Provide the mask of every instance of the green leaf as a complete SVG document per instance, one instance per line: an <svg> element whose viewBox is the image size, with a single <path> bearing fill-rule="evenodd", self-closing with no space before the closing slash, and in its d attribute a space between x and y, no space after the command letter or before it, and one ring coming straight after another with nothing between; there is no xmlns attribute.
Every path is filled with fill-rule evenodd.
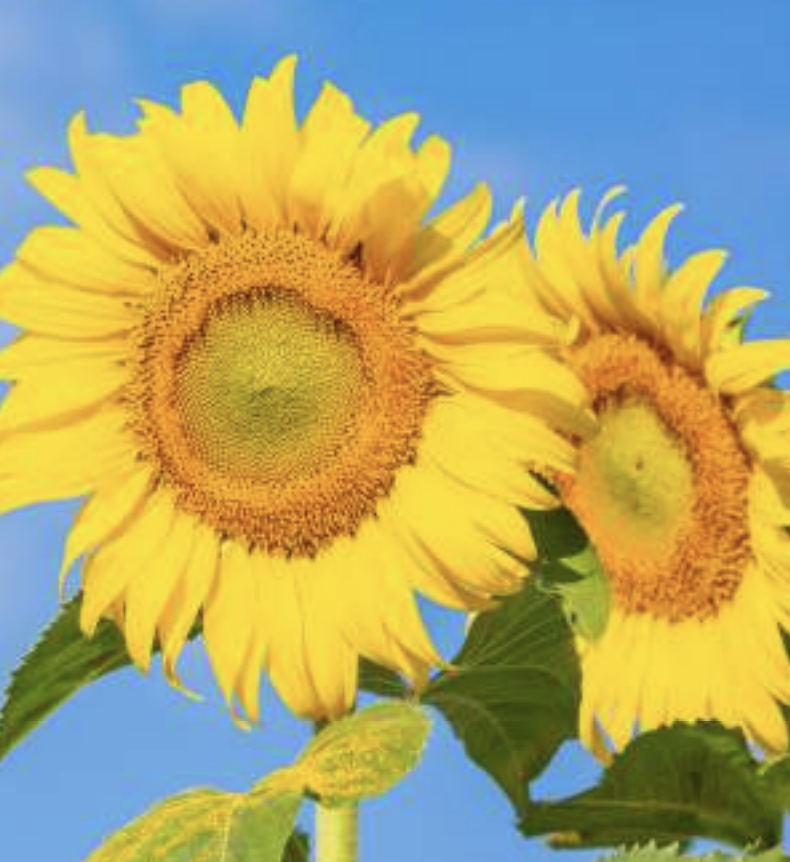
<svg viewBox="0 0 790 862"><path fill-rule="evenodd" d="M565 507L551 510L537 510L521 509L521 514L527 521L533 535L539 559L553 560L579 553L588 545L588 538L575 516Z"/></svg>
<svg viewBox="0 0 790 862"><path fill-rule="evenodd" d="M100 848L89 857L87 862L149 862L154 859L164 862L282 862L294 829L294 823L302 801L302 795L294 786L288 771L273 775L247 794L224 793L213 789L198 789L172 797L117 832ZM300 852L299 845L292 845L291 853ZM305 856L291 855L293 862Z"/></svg>
<svg viewBox="0 0 790 862"><path fill-rule="evenodd" d="M310 840L308 835L300 829L296 829L291 835L286 845L282 859L282 862L310 862Z"/></svg>
<svg viewBox="0 0 790 862"><path fill-rule="evenodd" d="M779 805L786 811L790 811L790 755L786 755L763 766L760 771Z"/></svg>
<svg viewBox="0 0 790 862"><path fill-rule="evenodd" d="M294 767L308 792L320 799L323 804L332 806L383 794L402 779L419 761L430 730L430 721L422 708L406 702L389 702L374 705L353 715L327 725L314 738L302 754Z"/></svg>
<svg viewBox="0 0 790 862"><path fill-rule="evenodd" d="M642 847L636 847L629 849L622 849L611 855L597 858L596 862L672 862L679 859L697 860L695 862L780 862L787 858L780 847L753 855L749 854L735 856L717 851L702 855L686 855L681 852L679 845L675 844L660 848L652 842Z"/></svg>
<svg viewBox="0 0 790 862"><path fill-rule="evenodd" d="M610 609L610 591L609 582L599 558L591 545L587 545L581 552L554 560L549 560L541 565L538 580L541 589L560 598L562 610L570 626L577 634L590 641L598 640L606 630Z"/></svg>
<svg viewBox="0 0 790 862"><path fill-rule="evenodd" d="M86 639L79 627L79 613L80 601L78 596L66 604L13 674L0 715L0 760L4 757L32 730L60 705L87 684L130 663L123 638L114 625L102 620L93 639Z"/></svg>
<svg viewBox="0 0 790 862"><path fill-rule="evenodd" d="M723 728L713 721L694 725L678 724L639 735L612 763L597 787L561 801L529 803L519 826L527 836L555 833L573 837L574 846L626 846L654 840L660 844L683 841L696 836L718 840L739 847L772 847L781 841L782 811L769 783L761 776L759 766L751 756L740 732Z"/></svg>
<svg viewBox="0 0 790 862"><path fill-rule="evenodd" d="M371 693L391 698L404 699L410 695L410 690L402 678L394 672L378 665L362 657L359 663L359 687Z"/></svg>
<svg viewBox="0 0 790 862"><path fill-rule="evenodd" d="M482 614L475 619L463 648L453 661L453 669L443 672L431 681L420 697L422 702L435 706L447 720L464 745L467 754L499 784L517 808L522 809L527 803L527 784L544 769L562 742L576 736L578 704L579 670L571 632L555 600L544 593L531 582L520 593L507 599L497 609Z"/></svg>

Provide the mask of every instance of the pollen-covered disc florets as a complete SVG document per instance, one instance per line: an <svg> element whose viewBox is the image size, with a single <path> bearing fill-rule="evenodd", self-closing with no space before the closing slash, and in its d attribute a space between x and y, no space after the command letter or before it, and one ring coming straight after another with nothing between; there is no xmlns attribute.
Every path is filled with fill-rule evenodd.
<svg viewBox="0 0 790 862"><path fill-rule="evenodd" d="M751 558L748 524L749 462L725 405L699 380L657 348L633 336L606 333L569 352L568 361L588 387L600 424L597 435L580 443L578 473L558 478L564 501L581 520L602 559L620 608L629 613L645 613L675 622L695 617L703 621L734 597Z"/></svg>
<svg viewBox="0 0 790 862"><path fill-rule="evenodd" d="M437 388L428 358L414 345L413 328L400 320L398 299L362 274L358 266L310 239L280 230L228 239L162 271L160 290L153 295L134 343L133 378L127 392L129 406L145 452L172 483L181 506L228 535L274 554L311 556L340 536L352 536L391 487L398 469L414 460L423 420Z"/></svg>

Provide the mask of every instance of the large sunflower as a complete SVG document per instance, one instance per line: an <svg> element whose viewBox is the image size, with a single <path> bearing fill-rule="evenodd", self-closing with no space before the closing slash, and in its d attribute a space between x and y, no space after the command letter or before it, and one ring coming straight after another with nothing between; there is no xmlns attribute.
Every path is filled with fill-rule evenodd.
<svg viewBox="0 0 790 862"><path fill-rule="evenodd" d="M344 94L327 84L300 125L294 117L292 57L251 87L241 125L218 93L205 82L184 87L181 113L144 101L138 133L125 137L88 133L80 115L69 130L75 174L45 167L31 174L33 184L75 224L33 230L0 280L0 314L27 331L0 355L0 372L14 383L0 413L0 507L4 510L38 500L88 495L67 541L62 577L84 556L81 626L90 635L103 615L117 620L135 663L146 670L157 637L168 677L178 685L176 663L189 632L200 616L209 657L226 700L256 719L262 669L294 712L312 718L338 716L354 702L359 654L420 680L439 659L420 620L414 589L448 606L473 610L516 588L533 544L513 505L552 505L552 499L522 468L532 458L568 470L573 447L508 399L519 393L537 409L563 410L563 400L542 390L578 386L569 373L546 357L533 359L542 380L523 385L520 370L532 361L520 341L553 344L564 332L551 317L524 305L500 284L524 231L519 212L486 241L479 241L490 216L489 192L482 186L426 224L422 220L437 198L449 167L449 146L435 136L412 148L417 116L401 115L372 130Z"/></svg>
<svg viewBox="0 0 790 862"><path fill-rule="evenodd" d="M588 746L597 747L596 720L619 749L628 741L636 725L647 730L677 720L715 719L743 729L747 736L769 752L786 750L789 735L780 704L790 702L790 671L782 634L790 627L790 396L772 385L774 374L790 366L790 340L743 342L741 330L745 312L767 294L749 286L722 291L706 306L703 298L726 258L721 250L697 253L672 272L665 269L664 238L678 206L660 213L634 246L619 254L616 242L623 212L604 218L600 210L586 235L579 221L577 193L545 212L536 231L534 251L523 247L522 272L545 311L579 320L578 336L561 353L585 386L597 430L573 437L578 456L577 470L551 474L562 501L578 517L596 549L610 583L612 606L607 628L598 641L579 641L584 678L579 733Z"/></svg>

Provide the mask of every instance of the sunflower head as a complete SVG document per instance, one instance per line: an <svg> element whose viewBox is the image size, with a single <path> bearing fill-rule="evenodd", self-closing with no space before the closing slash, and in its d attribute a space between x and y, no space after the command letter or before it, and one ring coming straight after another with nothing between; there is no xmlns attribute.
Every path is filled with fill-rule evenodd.
<svg viewBox="0 0 790 862"><path fill-rule="evenodd" d="M574 461L572 444L545 425L543 415L572 416L581 386L545 348L566 340L566 326L535 306L526 306L509 283L524 231L520 212L483 240L492 204L484 185L428 221L449 169L449 146L437 136L412 144L418 117L407 113L373 128L336 87L326 85L302 121L293 112L294 59L290 57L252 85L241 122L211 85L201 82L184 87L180 112L143 100L138 132L125 137L89 133L82 115L70 127L74 172L45 168L32 172L31 181L73 224L34 229L0 279L0 314L26 332L0 355L0 373L14 384L0 412L0 509L44 499L87 496L66 545L62 576L82 557L82 626L89 635L104 615L122 627L132 659L146 669L157 637L168 677L178 684L177 659L196 618L201 617L205 644L225 698L255 720L262 670L297 714L314 718L339 716L354 703L360 654L420 681L440 660L420 621L414 591L458 609L476 609L517 588L533 543L513 504L546 507L557 501L522 468L532 460L566 471ZM540 369L542 383L525 385L518 369Z"/></svg>
<svg viewBox="0 0 790 862"><path fill-rule="evenodd" d="M786 750L788 739L780 704L790 702L790 671L781 635L790 629L790 541L786 527L790 526L790 469L779 445L790 428L790 398L772 384L773 375L790 365L790 341L745 342L742 338L743 313L766 295L753 288L732 288L705 304L705 295L726 258L722 251L702 251L671 271L665 262L664 240L677 206L660 213L634 245L621 252L616 244L623 213L604 217L602 206L587 233L580 224L577 193L545 211L536 232L534 249L523 248L520 264L532 298L551 313L579 320L578 336L561 350L562 359L583 385L596 427L570 436L578 456L573 470L551 474L560 499L577 516L598 553L611 586L612 609L604 636L594 642L579 641L583 667L582 738L592 747L598 746L597 724L621 747L637 726L648 729L677 720L716 719L741 729L767 751Z"/></svg>

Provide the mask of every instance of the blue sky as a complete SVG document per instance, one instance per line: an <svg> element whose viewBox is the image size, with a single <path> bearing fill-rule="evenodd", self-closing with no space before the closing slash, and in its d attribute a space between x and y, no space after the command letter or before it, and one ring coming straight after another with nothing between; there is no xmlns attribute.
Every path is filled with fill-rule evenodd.
<svg viewBox="0 0 790 862"><path fill-rule="evenodd" d="M181 83L199 78L215 81L237 107L242 103L252 75L266 73L283 53L300 53L299 100L305 106L327 77L349 92L363 112L377 120L410 108L423 113L425 131L448 136L457 154L447 197L456 196L483 178L492 183L501 215L523 194L532 218L553 197L581 185L589 205L611 184L626 183L634 230L660 208L678 199L688 206L669 245L674 259L698 247L726 247L733 253L721 283L759 285L772 290L773 301L750 330L756 335L784 335L790 321L790 54L790 5L784 0L596 0L425 0L94 0L0 0L0 262L7 262L26 231L54 216L22 179L25 170L37 164L66 164L65 127L72 114L85 107L92 127L113 131L129 130L140 95L174 103ZM0 819L4 862L78 862L108 833L165 795L199 784L242 790L263 773L288 762L309 735L269 694L263 731L244 735L226 718L200 652L192 649L186 663L190 680L209 695L197 706L166 687L155 671L149 679L129 670L96 685L59 713L0 767ZM560 858L516 834L508 802L463 756L447 729L440 725L418 770L389 797L368 805L363 816L363 858L366 862L411 859L433 862ZM0 518L0 678L4 678L57 606L55 579L62 544L75 504L32 508ZM571 746L539 785L550 796L581 789L596 771L589 757ZM432 611L431 625L447 649L457 640L457 622Z"/></svg>

